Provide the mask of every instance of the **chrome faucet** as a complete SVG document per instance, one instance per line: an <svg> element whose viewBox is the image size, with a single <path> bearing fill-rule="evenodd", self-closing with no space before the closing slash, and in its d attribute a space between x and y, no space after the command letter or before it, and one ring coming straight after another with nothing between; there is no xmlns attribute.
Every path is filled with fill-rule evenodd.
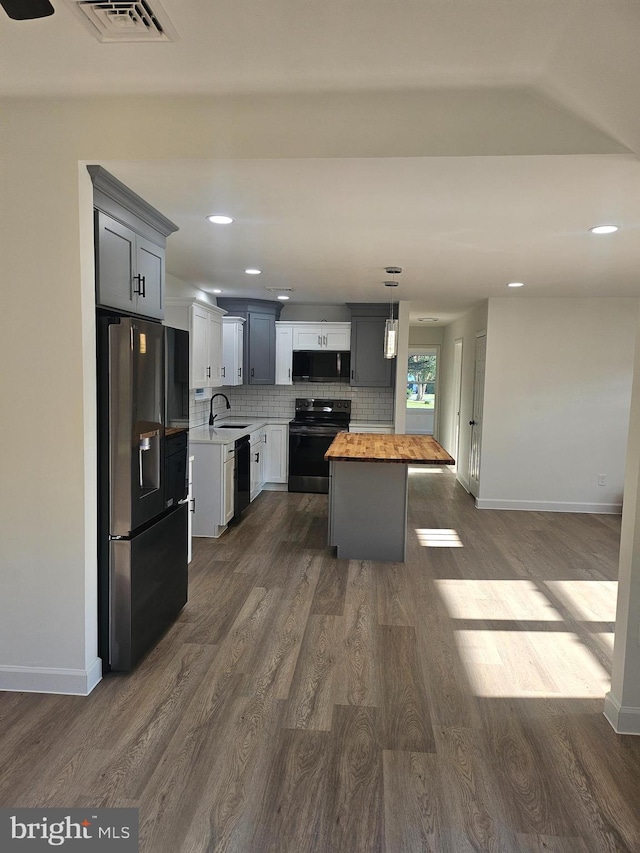
<svg viewBox="0 0 640 853"><path fill-rule="evenodd" d="M216 397L220 396L224 398L226 402L226 406L227 410L231 410L231 405L226 395L219 392L212 395L210 402L210 411L209 424L210 426L214 425L214 420L218 416L213 414L213 402Z"/></svg>

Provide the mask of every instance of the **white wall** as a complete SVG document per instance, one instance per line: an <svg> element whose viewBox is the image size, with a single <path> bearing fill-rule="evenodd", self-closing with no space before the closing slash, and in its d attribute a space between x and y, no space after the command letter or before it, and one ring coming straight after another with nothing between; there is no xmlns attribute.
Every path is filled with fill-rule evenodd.
<svg viewBox="0 0 640 853"><path fill-rule="evenodd" d="M80 255L81 243L93 244L92 186L85 168L79 177L78 159L69 155L62 124L51 118L56 129L51 138L32 110L17 105L3 108L3 154L12 166L1 169L0 254L2 261L2 295L0 345L1 431L3 436L2 485L0 492L0 688L87 693L101 676L96 639L95 350L93 284L93 261Z"/></svg>
<svg viewBox="0 0 640 853"><path fill-rule="evenodd" d="M605 698L604 713L616 732L640 735L640 346L636 346L630 415L621 534L615 636L611 676L611 689Z"/></svg>
<svg viewBox="0 0 640 853"><path fill-rule="evenodd" d="M217 300L214 296L188 283L169 273L166 273L165 290L166 297L187 298L195 298L206 304L217 305ZM171 253L171 243L169 238L167 253L167 261L169 261Z"/></svg>
<svg viewBox="0 0 640 853"><path fill-rule="evenodd" d="M478 332L486 330L488 303L484 301L481 305L444 328L441 352L441 368L439 390L440 409L439 414L439 441L448 452L456 458L457 478L468 491L469 456L470 444L470 429L468 422L471 418L473 406L474 373L476 336ZM458 339L463 339L463 352L459 454L455 454L453 428L455 409L453 394L454 379L453 375L454 343Z"/></svg>
<svg viewBox="0 0 640 853"><path fill-rule="evenodd" d="M442 343L446 327L438 327L419 325L421 326L410 326L409 333L409 346L434 346Z"/></svg>
<svg viewBox="0 0 640 853"><path fill-rule="evenodd" d="M631 298L546 299L509 297L489 299L486 372L480 482L479 507L605 512L620 512L622 497L635 339L639 300ZM598 474L606 475L606 486L598 486Z"/></svg>

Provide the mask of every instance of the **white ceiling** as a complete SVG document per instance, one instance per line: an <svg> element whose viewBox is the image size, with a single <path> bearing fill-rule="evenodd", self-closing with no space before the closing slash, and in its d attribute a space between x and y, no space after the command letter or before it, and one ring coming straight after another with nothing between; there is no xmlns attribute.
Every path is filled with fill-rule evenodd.
<svg viewBox="0 0 640 853"><path fill-rule="evenodd" d="M102 161L104 166L181 227L169 240L167 264L171 274L205 289L222 288L226 295L265 296L264 286L294 287L292 302L384 301L385 265L404 267L395 296L412 302L412 317L437 316L446 323L486 297L640 295L638 237L640 225L640 110L636 104L640 65L640 5L634 0L348 0L288 0L217 2L210 0L162 0L181 38L175 44L98 44L61 0L53 0L56 15L39 21L13 22L0 11L0 96L71 96L157 94L228 94L377 92L404 105L383 133L402 134L410 119L409 105L415 93L426 93L439 103L427 157L136 162ZM622 226L612 237L593 237L587 228L605 220ZM225 228L210 226L205 215L227 211L237 221ZM260 266L264 274L252 280L242 272L248 266ZM524 280L527 286L516 293L505 288L511 280Z"/></svg>

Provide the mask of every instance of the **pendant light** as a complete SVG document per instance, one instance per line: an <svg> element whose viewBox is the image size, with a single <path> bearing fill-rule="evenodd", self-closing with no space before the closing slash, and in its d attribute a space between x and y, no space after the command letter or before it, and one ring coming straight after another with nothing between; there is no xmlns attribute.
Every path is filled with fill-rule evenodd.
<svg viewBox="0 0 640 853"><path fill-rule="evenodd" d="M398 320L394 318L393 309L393 291L391 291L390 300L390 316L385 323L384 346L384 357L389 359L397 357L398 335ZM385 268L386 273L392 276L392 281L384 281L385 287L394 288L398 286L398 282L395 281L395 276L402 272L402 268L395 266Z"/></svg>

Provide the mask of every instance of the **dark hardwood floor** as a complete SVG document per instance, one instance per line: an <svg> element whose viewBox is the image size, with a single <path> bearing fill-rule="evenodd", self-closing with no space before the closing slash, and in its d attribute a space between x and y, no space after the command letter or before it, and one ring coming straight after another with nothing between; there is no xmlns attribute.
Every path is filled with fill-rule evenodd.
<svg viewBox="0 0 640 853"><path fill-rule="evenodd" d="M327 496L266 492L253 503L240 524L218 540L195 540L188 604L179 621L132 676L107 676L88 698L0 693L0 806L132 806L140 808L141 850L150 853L233 851L237 853L393 853L495 851L502 853L637 853L640 849L640 738L617 736L601 714L610 670L620 521L612 516L478 511L449 471L425 471L411 476L408 560L405 564L338 561L325 545Z"/></svg>

